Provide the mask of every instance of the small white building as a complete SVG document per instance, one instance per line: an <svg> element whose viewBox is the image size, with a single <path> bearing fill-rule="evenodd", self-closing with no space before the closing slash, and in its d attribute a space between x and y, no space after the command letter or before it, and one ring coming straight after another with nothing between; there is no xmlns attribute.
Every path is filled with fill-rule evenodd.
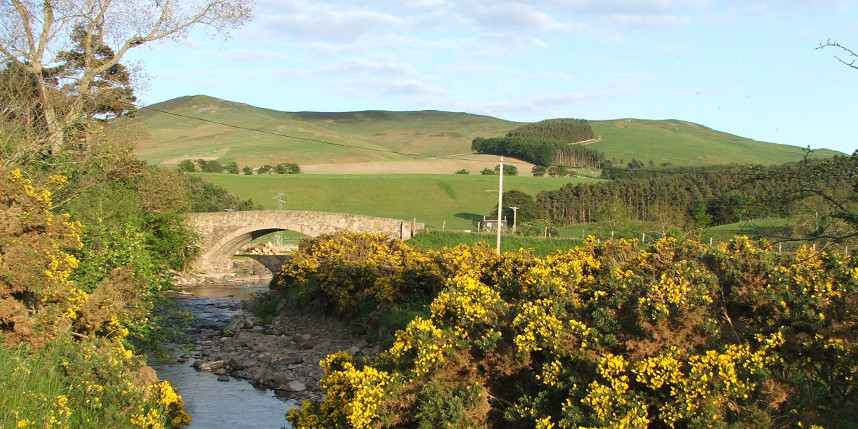
<svg viewBox="0 0 858 429"><path fill-rule="evenodd" d="M497 228L498 220L496 219L486 219L484 216L482 221L479 222L479 226L478 231L486 231L493 230ZM507 225L507 219L504 217L501 221L503 226Z"/></svg>

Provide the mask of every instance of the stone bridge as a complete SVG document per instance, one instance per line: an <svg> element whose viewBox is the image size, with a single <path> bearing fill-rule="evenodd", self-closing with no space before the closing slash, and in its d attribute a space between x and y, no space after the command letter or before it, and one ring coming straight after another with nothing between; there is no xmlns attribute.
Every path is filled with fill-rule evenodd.
<svg viewBox="0 0 858 429"><path fill-rule="evenodd" d="M230 258L240 249L254 239L275 232L285 230L298 231L310 237L342 231L379 233L402 239L411 238L416 231L423 228L423 224L402 220L341 213L281 210L266 210L262 211L245 211L193 213L188 216L188 223L203 236L201 256L196 260L192 267L197 274L229 272L231 265Z"/></svg>

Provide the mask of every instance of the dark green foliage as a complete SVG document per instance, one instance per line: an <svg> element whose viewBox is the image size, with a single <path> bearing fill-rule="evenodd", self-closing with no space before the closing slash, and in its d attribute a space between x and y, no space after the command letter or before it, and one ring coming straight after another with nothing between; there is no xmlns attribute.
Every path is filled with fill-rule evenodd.
<svg viewBox="0 0 858 429"><path fill-rule="evenodd" d="M116 64L97 74L86 93L81 93L83 100L86 105L87 117L94 117L105 116L111 118L122 116L133 116L137 109L134 104L137 100L132 87L129 70L122 64ZM103 37L97 32L91 35L91 39L87 40L87 29L80 25L76 25L71 34L71 38L74 43L71 50L60 52L57 56L57 60L60 64L47 72L53 79L45 80L63 83L71 76L81 76L93 69L101 67L115 58L115 53L110 47L102 43ZM63 85L62 89L67 91L72 88L81 91L79 79L75 84Z"/></svg>
<svg viewBox="0 0 858 429"><path fill-rule="evenodd" d="M283 296L277 296L262 302L254 311L254 315L260 319L263 325L269 325L277 314L277 309L286 298Z"/></svg>
<svg viewBox="0 0 858 429"><path fill-rule="evenodd" d="M561 118L559 119L551 119L524 125L508 132L506 137L538 137L556 140L561 142L570 143L575 143L596 138L590 125L586 120L567 118Z"/></svg>
<svg viewBox="0 0 858 429"><path fill-rule="evenodd" d="M468 170L466 169L460 169L455 172L455 174L462 175L466 175L470 174Z"/></svg>
<svg viewBox="0 0 858 429"><path fill-rule="evenodd" d="M495 175L495 171L493 169L487 168L483 168L485 169L481 170L481 175Z"/></svg>
<svg viewBox="0 0 858 429"><path fill-rule="evenodd" d="M633 158L627 165L627 169L632 170L639 170L643 168L644 167L644 163Z"/></svg>
<svg viewBox="0 0 858 429"><path fill-rule="evenodd" d="M186 159L187 160L182 160L178 165L178 170L181 172L195 172L196 168L194 162Z"/></svg>
<svg viewBox="0 0 858 429"><path fill-rule="evenodd" d="M251 175L253 174L253 170L252 168L248 166L244 166L242 170L242 173L245 175Z"/></svg>
<svg viewBox="0 0 858 429"><path fill-rule="evenodd" d="M504 164L504 169L503 171L505 176L517 176L518 174L518 169L516 166L508 164ZM500 173L500 165L496 165L494 169L494 174L497 174L496 175Z"/></svg>
<svg viewBox="0 0 858 429"><path fill-rule="evenodd" d="M224 171L224 167L216 160L209 160L199 159L195 161L198 165L201 172L212 173L220 173Z"/></svg>
<svg viewBox="0 0 858 429"><path fill-rule="evenodd" d="M541 237L545 238L558 236L560 231L552 224L548 221L543 219L535 219L527 221L519 221L516 231L517 235L529 237Z"/></svg>
<svg viewBox="0 0 858 429"><path fill-rule="evenodd" d="M629 238L633 233L631 226L632 218L632 212L620 201L613 201L600 204L596 209L594 215L594 219L597 223L597 227L601 232L602 236L607 236L609 235L613 238L621 238L619 237Z"/></svg>
<svg viewBox="0 0 858 429"><path fill-rule="evenodd" d="M417 419L419 429L433 429L441 427L472 427L477 424L467 414L466 410L474 408L479 404L479 393L481 389L480 385L475 383L464 388L455 383L444 383L433 381L423 386L418 396L418 404Z"/></svg>
<svg viewBox="0 0 858 429"><path fill-rule="evenodd" d="M565 165L556 165L548 168L548 175L551 177L564 177L570 175L572 170L567 166Z"/></svg>
<svg viewBox="0 0 858 429"><path fill-rule="evenodd" d="M273 171L274 167L270 165L266 164L257 169L257 174L269 174Z"/></svg>
<svg viewBox="0 0 858 429"><path fill-rule="evenodd" d="M531 171L532 175L537 177L541 177L545 175L547 170L544 166L535 165L532 169Z"/></svg>
<svg viewBox="0 0 858 429"><path fill-rule="evenodd" d="M193 176L187 176L184 185L187 188L190 199L190 212L209 212L229 210L241 211L246 210L262 210L260 205L254 204L252 200L241 200L230 194L223 188L205 181L199 177Z"/></svg>
<svg viewBox="0 0 858 429"><path fill-rule="evenodd" d="M677 219L676 226L702 227L712 224L717 225L764 217L784 217L800 215L809 209L817 210L810 222L829 232L829 220L839 219L845 222L856 203L851 195L856 161L855 157L841 157L826 161L812 161L764 167L758 166L749 167L736 165L661 169L620 168L603 170L603 176L611 181L593 184L571 184L555 191L545 191L536 196L542 217L566 225L596 221L595 211L598 206L618 201L630 210L632 220L660 220L666 218Z"/></svg>
<svg viewBox="0 0 858 429"><path fill-rule="evenodd" d="M274 167L274 172L277 174L296 174L300 173L300 168L297 164L293 163L281 163Z"/></svg>
<svg viewBox="0 0 858 429"><path fill-rule="evenodd" d="M520 136L516 137L477 138L472 141L472 151L479 153L492 154L512 157L546 167L553 164L563 165L597 167L602 164L604 157L602 153L579 144L572 144L542 137L529 137Z"/></svg>
<svg viewBox="0 0 858 429"><path fill-rule="evenodd" d="M521 191L515 190L505 191L502 198L504 208L503 213L503 217L507 219L507 226L512 226L515 217L519 224L537 219L539 216L539 210L534 197ZM496 206L489 216L492 219L497 219L497 208ZM512 207L517 207L515 216Z"/></svg>
<svg viewBox="0 0 858 429"><path fill-rule="evenodd" d="M224 165L224 169L226 173L233 174L238 174L239 172L238 164L234 161L230 161Z"/></svg>

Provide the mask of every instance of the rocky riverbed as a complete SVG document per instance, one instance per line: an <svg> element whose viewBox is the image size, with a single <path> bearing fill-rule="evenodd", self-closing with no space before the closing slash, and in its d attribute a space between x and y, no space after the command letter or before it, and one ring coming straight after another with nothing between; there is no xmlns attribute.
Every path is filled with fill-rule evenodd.
<svg viewBox="0 0 858 429"><path fill-rule="evenodd" d="M278 396L298 401L322 399L324 393L317 384L324 373L318 363L328 355L343 350L355 355L371 355L377 353L378 349L361 338L353 336L347 326L337 319L325 317L316 312L282 305L272 323L263 327L246 307L248 302L235 297L227 297L214 303L207 299L193 303L193 299L183 299L184 304L196 306L191 312L197 316L192 333L196 339L196 349L192 354L192 365L200 371L209 371L219 375L223 381L228 381L230 376L247 380L257 388L273 389Z"/></svg>

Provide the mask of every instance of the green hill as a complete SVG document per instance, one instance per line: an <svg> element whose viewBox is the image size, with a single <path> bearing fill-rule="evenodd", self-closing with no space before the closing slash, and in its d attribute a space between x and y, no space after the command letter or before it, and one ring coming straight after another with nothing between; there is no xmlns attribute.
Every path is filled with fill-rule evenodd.
<svg viewBox="0 0 858 429"><path fill-rule="evenodd" d="M132 121L148 131L149 136L136 148L140 157L154 164L176 164L183 159L215 159L253 166L293 162L301 165L426 160L470 153L470 143L476 137L501 136L522 124L490 117L463 113L432 111L404 112L374 111L332 113L308 112L281 112L199 95L178 98L143 108ZM629 161L634 158L644 162L651 160L656 164L697 165L732 163L757 163L768 164L799 160L803 155L802 148L756 141L717 131L697 124L674 120L657 121L622 119L607 121L590 121L597 138L590 147L604 152L607 159ZM819 149L812 156L832 156L838 152ZM422 172L409 161L402 172Z"/></svg>
<svg viewBox="0 0 858 429"><path fill-rule="evenodd" d="M801 160L804 154L801 147L757 141L714 130L698 124L677 120L653 120L622 119L605 121L589 121L595 133L602 140L592 144L591 148L604 152L607 159L623 160L627 162L634 158L643 162L651 160L657 165L665 163L684 166L724 164L734 163L741 164L775 164ZM831 150L823 149L812 152L811 157L830 157L841 153Z"/></svg>
<svg viewBox="0 0 858 429"><path fill-rule="evenodd" d="M257 166L285 162L305 164L408 160L433 156L470 153L470 142L474 137L499 135L521 124L484 116L434 111L404 112L371 111L334 113L300 112L293 113L273 111L205 96L181 97L142 109L135 120L144 124L151 135L138 146L138 155L149 162L161 164L177 164L181 159L210 158L236 161L241 165Z"/></svg>

